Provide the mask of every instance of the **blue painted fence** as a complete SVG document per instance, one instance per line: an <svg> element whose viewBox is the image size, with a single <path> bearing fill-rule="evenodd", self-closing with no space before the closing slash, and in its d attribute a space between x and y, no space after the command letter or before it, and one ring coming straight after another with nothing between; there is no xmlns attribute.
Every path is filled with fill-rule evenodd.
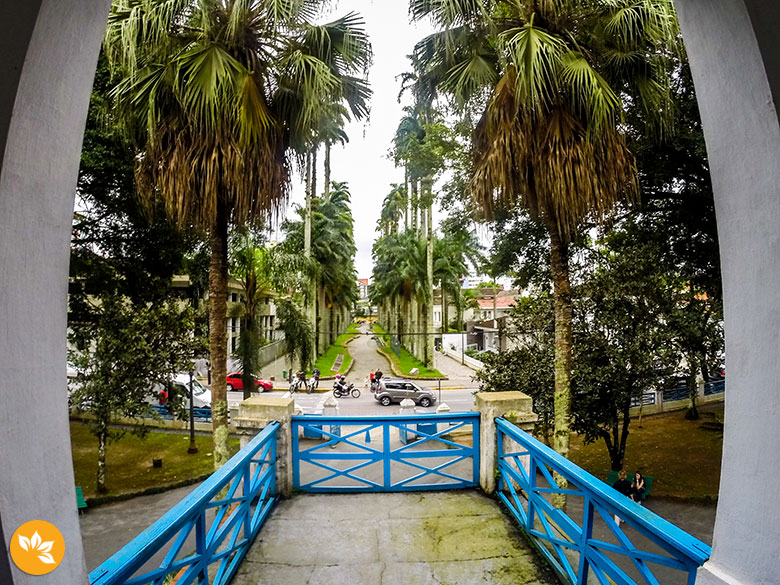
<svg viewBox="0 0 780 585"><path fill-rule="evenodd" d="M193 419L199 422L212 422L212 413L211 408L203 407L195 407L193 410ZM173 420L174 417L166 405L150 405L153 411L155 411L157 415L166 420ZM185 414L185 418L180 420L189 420L189 408L187 408L183 411Z"/></svg>
<svg viewBox="0 0 780 585"><path fill-rule="evenodd" d="M725 379L706 382L704 385L704 395L707 396L721 393L725 392Z"/></svg>
<svg viewBox="0 0 780 585"><path fill-rule="evenodd" d="M248 549L276 502L276 444L279 423L272 423L235 456L150 527L89 574L91 585L161 585L169 575L179 575L175 585L205 584L224 585L229 583Z"/></svg>
<svg viewBox="0 0 780 585"><path fill-rule="evenodd" d="M479 478L479 412L402 416L333 417L316 415L292 416L292 451L294 488L309 492L387 492L456 489L477 486Z"/></svg>
<svg viewBox="0 0 780 585"><path fill-rule="evenodd" d="M635 503L504 419L497 419L498 441L499 496L544 557L548 560L564 582L579 585L590 583L625 585L670 585L674 583L694 584L697 568L707 560L712 552L710 547L652 512ZM554 494L566 494L567 504L565 509L556 509L548 500ZM552 477L555 472L568 481L567 489L560 489ZM623 521L619 526L614 518L615 514Z"/></svg>

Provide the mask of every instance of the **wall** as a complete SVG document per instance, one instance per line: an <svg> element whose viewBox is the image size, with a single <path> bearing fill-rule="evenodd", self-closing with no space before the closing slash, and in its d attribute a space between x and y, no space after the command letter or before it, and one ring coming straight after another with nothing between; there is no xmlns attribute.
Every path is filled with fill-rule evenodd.
<svg viewBox="0 0 780 585"><path fill-rule="evenodd" d="M780 28L780 4L775 0L677 0L677 7L696 86L712 172L723 274L728 390L726 394L723 462L712 559L701 572L697 585L732 583L762 585L779 582L778 529L780 522L780 448L780 353L777 348L780 331L780 262L780 127L774 96L778 96L780 69L780 48L777 32Z"/></svg>
<svg viewBox="0 0 780 585"><path fill-rule="evenodd" d="M12 567L10 577L0 562L0 582L4 585L76 585L87 582L76 507L68 424L66 380L66 304L69 244L76 177L90 91L109 4L108 0L27 0L23 2L3 2L0 17L3 28L0 44L0 142L2 157L0 171L0 383L0 514L5 543L19 525L34 518L54 522L66 539L66 555L61 565L51 574L35 578Z"/></svg>

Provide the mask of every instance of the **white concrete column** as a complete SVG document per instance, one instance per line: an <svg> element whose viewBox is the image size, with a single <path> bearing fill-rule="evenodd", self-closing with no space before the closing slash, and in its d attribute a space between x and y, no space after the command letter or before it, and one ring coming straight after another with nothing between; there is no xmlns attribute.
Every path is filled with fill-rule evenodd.
<svg viewBox="0 0 780 585"><path fill-rule="evenodd" d="M780 381L777 373L780 368L780 208L780 126L777 109L780 92L780 4L775 0L676 0L676 4L692 70L707 145L717 218L723 280L728 388L726 395L723 460L712 557L700 572L696 585L724 584L757 585L777 583L780 570L778 540L780 516Z"/></svg>
<svg viewBox="0 0 780 585"><path fill-rule="evenodd" d="M538 417L533 411L531 397L521 392L478 392L476 396L476 408L480 413L480 486L486 494L493 494L496 488L497 452L497 435L495 419L511 415L512 421L523 430L531 430Z"/></svg>
<svg viewBox="0 0 780 585"><path fill-rule="evenodd" d="M16 528L30 520L45 520L57 526L67 543L64 559L54 572L41 576L27 575L8 562L7 549L0 551L0 582L4 585L79 585L88 583L77 514L69 433L65 371L67 298L70 239L75 189L85 122L100 43L105 27L110 0L27 0L2 2L0 25L0 252L0 488L0 538L7 546Z"/></svg>
<svg viewBox="0 0 780 585"><path fill-rule="evenodd" d="M261 395L242 401L239 405L238 414L234 423L240 435L242 449L255 436L271 422L279 422L280 426L277 436L277 459L276 476L277 490L285 497L291 497L293 487L292 464L291 419L295 403L292 398L265 396Z"/></svg>

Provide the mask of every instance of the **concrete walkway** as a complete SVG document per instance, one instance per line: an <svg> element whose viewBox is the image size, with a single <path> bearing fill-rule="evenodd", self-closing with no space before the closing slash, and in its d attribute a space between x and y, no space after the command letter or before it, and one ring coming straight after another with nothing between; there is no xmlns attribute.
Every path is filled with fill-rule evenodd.
<svg viewBox="0 0 780 585"><path fill-rule="evenodd" d="M496 585L558 585L555 575L542 565L510 520L503 514L497 503L478 492L469 490L431 493L329 495L300 495L281 503L261 530L232 583L236 585L331 585L362 584L393 585L407 583L418 585L448 584L453 585L491 584Z"/></svg>

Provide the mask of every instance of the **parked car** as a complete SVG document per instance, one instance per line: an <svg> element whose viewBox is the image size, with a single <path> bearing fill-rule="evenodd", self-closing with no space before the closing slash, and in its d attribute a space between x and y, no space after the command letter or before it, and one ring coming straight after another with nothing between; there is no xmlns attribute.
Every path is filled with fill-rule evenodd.
<svg viewBox="0 0 780 585"><path fill-rule="evenodd" d="M236 391L243 391L242 372L232 372L227 375L227 392ZM259 379L255 378L256 389L261 392L265 392L273 390L273 381L266 379Z"/></svg>
<svg viewBox="0 0 780 585"><path fill-rule="evenodd" d="M189 373L181 373L176 375L167 388L159 385L155 388L157 402L163 405L168 403L172 393L176 393L177 404L184 408L189 408L189 385L190 377ZM195 378L192 379L193 399L193 406L196 408L210 408L212 399L210 390L206 388Z"/></svg>
<svg viewBox="0 0 780 585"><path fill-rule="evenodd" d="M388 406L392 403L398 403L407 398L411 399L416 404L423 407L428 407L436 402L436 397L430 390L424 389L419 386L415 383L409 380L397 378L383 379L379 382L379 389L374 393L374 397L382 406Z"/></svg>

